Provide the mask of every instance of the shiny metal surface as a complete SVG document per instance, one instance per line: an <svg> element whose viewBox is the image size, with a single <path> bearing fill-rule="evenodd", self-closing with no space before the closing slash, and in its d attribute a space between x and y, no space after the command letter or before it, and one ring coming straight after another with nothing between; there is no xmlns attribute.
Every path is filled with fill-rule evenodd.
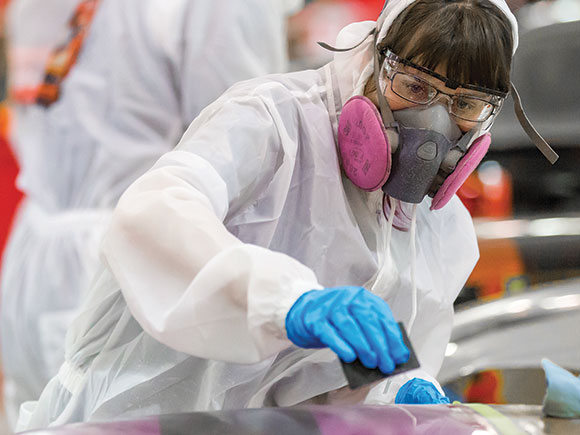
<svg viewBox="0 0 580 435"><path fill-rule="evenodd" d="M496 239L513 238L536 237L551 237L562 236L567 237L580 236L580 216L574 215L568 216L535 217L516 219L495 220L478 218L473 221L478 239Z"/></svg>
<svg viewBox="0 0 580 435"><path fill-rule="evenodd" d="M580 370L580 278L553 284L515 296L463 309L457 312L450 343L447 348L445 359L438 378L443 384L488 368L539 368L541 360L544 356L569 369Z"/></svg>
<svg viewBox="0 0 580 435"><path fill-rule="evenodd" d="M140 420L130 421L76 424L30 432L29 435L120 435L129 433L135 435L273 435L364 435L504 435L527 434L533 435L552 434L570 435L580 433L580 420L565 420L542 417L540 406L504 405L490 407L485 405L406 405L360 406L313 406L293 408L271 408L205 412L147 417Z"/></svg>
<svg viewBox="0 0 580 435"><path fill-rule="evenodd" d="M570 420L546 417L542 415L541 406L519 405L493 405L492 408L497 410L504 416L510 419L524 434L535 435L552 434L565 435L580 434L580 420Z"/></svg>
<svg viewBox="0 0 580 435"><path fill-rule="evenodd" d="M389 406L314 406L290 408L274 408L248 409L167 415L152 417L134 421L75 424L33 432L29 434L42 435L74 435L78 434L103 435L119 435L123 434L144 435L297 435L428 435L436 433L448 435L495 435L499 433L487 419L470 408L462 405L391 405Z"/></svg>

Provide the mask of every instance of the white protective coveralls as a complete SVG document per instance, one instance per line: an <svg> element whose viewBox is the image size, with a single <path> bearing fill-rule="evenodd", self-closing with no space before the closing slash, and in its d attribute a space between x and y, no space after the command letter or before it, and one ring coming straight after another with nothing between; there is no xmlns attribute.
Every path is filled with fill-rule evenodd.
<svg viewBox="0 0 580 435"><path fill-rule="evenodd" d="M388 302L397 320L408 322L412 310L410 234L394 230L389 251L384 246L388 225L382 211L383 191L368 193L357 188L341 174L335 141L340 108L352 95L361 95L372 70L372 37L356 49L336 55L335 60L319 70L269 76L237 84L201 113L189 128L176 149L166 154L125 192L118 205L103 245L105 263L80 314L67 334L66 361L44 391L39 401L22 405L19 430L73 422L135 418L146 415L263 406L291 406L325 394L348 402L365 399L341 393L346 383L336 356L330 349L310 350L295 348L287 338L284 326L286 313L298 297L308 290L334 286L371 284L380 276L376 292ZM414 376L433 381L440 367L452 326L453 302L479 257L471 217L456 196L442 211L429 211L431 199L427 198L418 206L416 244L417 318L409 335L423 368L397 376L374 386L365 403L390 403L401 385ZM346 48L362 40L377 23L365 22L347 26L338 37L337 46ZM412 0L391 0L378 21L382 36L394 19ZM508 14L504 1L494 0Z"/></svg>
<svg viewBox="0 0 580 435"><path fill-rule="evenodd" d="M201 110L237 81L274 72L284 72L288 67L286 27L286 16L300 6L303 0L102 0L77 62L64 82L60 99L47 109L37 105L15 105L14 141L22 171L17 182L28 198L22 206L6 252L2 273L1 332L6 404L9 417L15 423L20 402L37 399L50 378L56 375L64 359L64 340L66 331L98 265L98 247L114 206L123 191L164 153L173 148L190 123ZM43 77L43 69L30 63L48 57L47 39L39 40L35 35L47 36L54 46L68 36L67 22L80 0L14 0L10 14L10 30L16 61L12 77L20 87L31 87Z"/></svg>

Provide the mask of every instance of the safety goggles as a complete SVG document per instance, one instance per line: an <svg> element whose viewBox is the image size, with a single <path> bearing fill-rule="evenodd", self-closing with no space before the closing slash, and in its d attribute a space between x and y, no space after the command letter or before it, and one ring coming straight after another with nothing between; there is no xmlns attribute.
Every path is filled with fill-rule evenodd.
<svg viewBox="0 0 580 435"><path fill-rule="evenodd" d="M471 122L483 122L488 120L498 113L507 93L478 86L458 83L424 67L397 56L388 49L382 53L385 58L379 81L383 94L387 91L388 85L393 93L405 100L418 105L429 105L435 102L445 100L450 114L460 119ZM452 94L441 90L430 81L431 77L441 82L448 88L457 91Z"/></svg>

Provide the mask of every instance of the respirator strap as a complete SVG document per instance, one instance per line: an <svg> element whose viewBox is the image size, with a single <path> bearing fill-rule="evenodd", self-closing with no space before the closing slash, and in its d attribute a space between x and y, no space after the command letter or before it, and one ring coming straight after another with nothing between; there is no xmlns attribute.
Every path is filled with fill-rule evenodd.
<svg viewBox="0 0 580 435"><path fill-rule="evenodd" d="M393 129L397 130L398 126L389 107L385 97L380 90L380 84L379 80L380 72L380 64L379 53L377 49L378 30L374 28L358 43L352 47L342 48L334 47L324 42L317 42L320 47L333 52L346 52L355 49L364 43L368 37L372 35L374 36L373 45L373 59L374 63L373 76L377 93L377 97L379 105L379 112L384 125L386 129L388 138L392 152L395 152L398 146L398 132L393 135Z"/></svg>
<svg viewBox="0 0 580 435"><path fill-rule="evenodd" d="M533 126L527 117L522 106L520 97L512 81L511 86L511 91L514 102L514 109L519 122L525 132L535 145L551 164L553 164L558 160L559 156L547 142L542 137Z"/></svg>
<svg viewBox="0 0 580 435"><path fill-rule="evenodd" d="M379 106L379 111L384 124L386 128L395 128L397 124L394 119L393 115L384 96L380 91L379 79L380 69L378 51L376 47L378 35L377 29L373 28L361 41L352 47L344 48L336 48L324 42L317 42L318 45L327 50L334 52L345 52L353 50L363 44L369 36L374 35L373 43L374 65L373 75L376 87Z"/></svg>
<svg viewBox="0 0 580 435"><path fill-rule="evenodd" d="M388 104L386 98L380 88L380 81L379 79L381 66L379 56L379 52L377 48L377 43L378 33L375 33L374 37L373 56L374 63L373 76L375 83L377 98L379 105L379 112L384 125L391 148L393 153L397 150L399 142L398 125ZM392 131L396 129L396 133Z"/></svg>
<svg viewBox="0 0 580 435"><path fill-rule="evenodd" d="M440 165L437 176L430 187L428 194L432 197L436 194L439 189L448 176L454 171L458 163L463 157L474 140L478 137L480 132L479 129L473 129L464 134L455 147L451 149Z"/></svg>
<svg viewBox="0 0 580 435"><path fill-rule="evenodd" d="M374 69L373 74L377 93L377 97L379 104L380 113L384 124L386 128L392 128L397 126L396 122L384 95L383 94L380 88L380 82L379 78L380 74L380 68L381 68L378 49L376 47L378 34L375 34L374 39Z"/></svg>
<svg viewBox="0 0 580 435"><path fill-rule="evenodd" d="M377 35L377 31L374 27L360 42L355 45L351 47L345 48L337 48L330 45L324 42L317 42L318 45L325 49L329 51L336 52L347 52L352 50L358 47L364 43L368 37L374 34ZM375 43L376 41L376 35L375 37Z"/></svg>

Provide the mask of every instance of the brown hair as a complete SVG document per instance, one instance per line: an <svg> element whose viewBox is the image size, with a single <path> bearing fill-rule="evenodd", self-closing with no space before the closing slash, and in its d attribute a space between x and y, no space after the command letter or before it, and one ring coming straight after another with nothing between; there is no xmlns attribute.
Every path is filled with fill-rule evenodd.
<svg viewBox="0 0 580 435"><path fill-rule="evenodd" d="M397 55L430 69L434 69L439 65L446 65L446 77L457 82L481 86L505 92L509 91L510 75L513 44L511 23L500 9L488 0L418 0L405 9L394 21L388 31L386 37L379 43L379 48L389 48Z"/></svg>

